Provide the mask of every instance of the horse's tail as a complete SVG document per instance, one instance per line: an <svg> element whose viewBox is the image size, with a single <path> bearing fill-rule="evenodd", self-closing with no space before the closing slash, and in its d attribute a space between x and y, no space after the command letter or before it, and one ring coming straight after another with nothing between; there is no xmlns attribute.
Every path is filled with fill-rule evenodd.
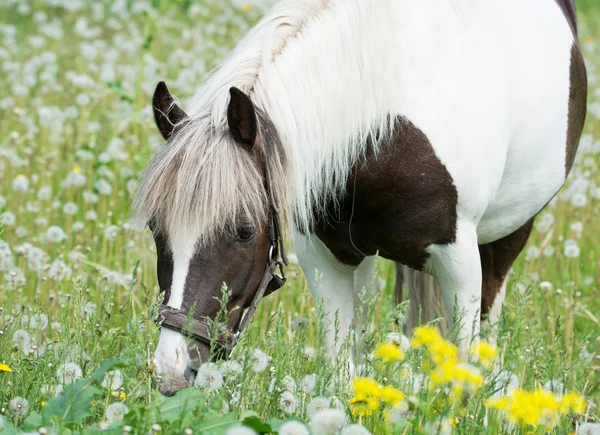
<svg viewBox="0 0 600 435"><path fill-rule="evenodd" d="M445 314L441 292L436 280L430 275L409 268L396 262L396 283L394 293L396 305L403 301L403 289L405 285L408 289L410 304L409 315L405 327L405 332L408 336L414 327L420 324L424 324L438 318L445 318ZM438 323L442 333L445 334L447 328L445 319Z"/></svg>

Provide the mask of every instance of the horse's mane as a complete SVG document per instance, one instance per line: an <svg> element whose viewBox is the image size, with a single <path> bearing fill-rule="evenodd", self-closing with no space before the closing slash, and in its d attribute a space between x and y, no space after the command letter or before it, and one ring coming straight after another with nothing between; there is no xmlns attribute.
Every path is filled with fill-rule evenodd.
<svg viewBox="0 0 600 435"><path fill-rule="evenodd" d="M224 230L226 226L244 217L255 222L263 220L268 209L262 173L247 151L234 142L228 130L227 115L230 87L234 86L249 94L259 114L259 139L268 160L269 184L285 225L289 228L289 217L293 214L297 228L308 231L314 219L344 187L349 169L364 151L369 137L374 147L393 127L387 108L365 105L365 101L387 101L379 95L384 91L371 89L376 70L365 70L361 50L367 51L361 38L373 31L373 15L369 1L333 0L283 0L274 7L240 42L224 63L215 71L193 99L187 111L189 118L178 127L178 132L156 155L143 174L134 203L134 214L145 222L150 220L171 230L182 229L191 230L201 238L199 243L209 240ZM337 68L346 75L348 89L333 88L327 81L335 74L333 68ZM304 65L314 74L314 81L292 86L288 84L298 82L297 71ZM344 109L335 114L322 104L337 104ZM298 59L300 49L318 59ZM357 53L345 53L346 47L357 47ZM311 126L311 131L298 124L298 119ZM339 98L352 98L351 104L345 104ZM328 78L313 69L318 65Z"/></svg>

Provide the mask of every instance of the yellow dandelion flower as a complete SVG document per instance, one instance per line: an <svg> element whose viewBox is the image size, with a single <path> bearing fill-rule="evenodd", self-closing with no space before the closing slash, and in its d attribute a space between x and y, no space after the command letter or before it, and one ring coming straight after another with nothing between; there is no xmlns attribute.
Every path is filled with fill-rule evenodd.
<svg viewBox="0 0 600 435"><path fill-rule="evenodd" d="M121 394L119 396L120 399L126 399L127 396L126 395L124 392L121 392Z"/></svg>
<svg viewBox="0 0 600 435"><path fill-rule="evenodd" d="M45 403L45 401L41 401L41 407L44 407Z"/></svg>
<svg viewBox="0 0 600 435"><path fill-rule="evenodd" d="M21 173L17 175L16 178L26 178L26 175L22 173Z"/></svg>
<svg viewBox="0 0 600 435"><path fill-rule="evenodd" d="M469 350L470 355L474 356L482 365L488 369L492 367L493 363L497 356L497 348L493 345L485 341L481 341L472 345Z"/></svg>
<svg viewBox="0 0 600 435"><path fill-rule="evenodd" d="M572 411L573 413L578 414L584 414L586 407L586 401L582 396L575 392L570 391L561 398L559 405L559 412L562 414L566 414Z"/></svg>
<svg viewBox="0 0 600 435"><path fill-rule="evenodd" d="M247 13L251 11L252 10L252 6L251 4L246 2L241 5L241 9L245 12Z"/></svg>
<svg viewBox="0 0 600 435"><path fill-rule="evenodd" d="M546 390L540 389L531 392L525 390L517 389L507 396L494 399L489 399L484 402L485 406L491 409L496 409L506 413L509 421L524 428L532 426L536 427L541 426L548 430L552 429L559 423L559 402L554 394Z"/></svg>
<svg viewBox="0 0 600 435"><path fill-rule="evenodd" d="M351 409L352 415L357 416L369 416L373 414L379 407L379 403L377 399L373 397L363 396L358 395L354 397L349 401Z"/></svg>
<svg viewBox="0 0 600 435"><path fill-rule="evenodd" d="M119 392L118 391L115 391L111 392L111 394L113 397L117 397L119 396Z"/></svg>
<svg viewBox="0 0 600 435"><path fill-rule="evenodd" d="M381 389L380 394L380 398L383 402L391 405L395 405L402 401L406 398L406 394L399 390L390 386L386 386Z"/></svg>
<svg viewBox="0 0 600 435"><path fill-rule="evenodd" d="M76 165L73 169L73 172L78 173L82 172L81 171L81 169L77 166Z"/></svg>
<svg viewBox="0 0 600 435"><path fill-rule="evenodd" d="M0 372L12 372L12 370L7 364L1 363L0 364Z"/></svg>
<svg viewBox="0 0 600 435"><path fill-rule="evenodd" d="M353 388L354 386L354 393L356 397L364 397L362 396L370 397L374 397L378 398L381 390L381 386L375 381L371 379L367 378L359 378L354 378Z"/></svg>
<svg viewBox="0 0 600 435"><path fill-rule="evenodd" d="M405 356L403 351L395 344L390 342L381 344L374 352L374 357L382 360L387 363L395 361L402 361Z"/></svg>
<svg viewBox="0 0 600 435"><path fill-rule="evenodd" d="M438 330L435 326L428 326L422 326L415 328L411 342L411 346L414 348L418 348L423 346L427 347L437 341L442 339L440 334Z"/></svg>
<svg viewBox="0 0 600 435"><path fill-rule="evenodd" d="M445 340L440 337L440 338L428 346L428 350L432 360L438 365L444 361L453 361L458 362L458 358L459 352L458 347L449 341Z"/></svg>

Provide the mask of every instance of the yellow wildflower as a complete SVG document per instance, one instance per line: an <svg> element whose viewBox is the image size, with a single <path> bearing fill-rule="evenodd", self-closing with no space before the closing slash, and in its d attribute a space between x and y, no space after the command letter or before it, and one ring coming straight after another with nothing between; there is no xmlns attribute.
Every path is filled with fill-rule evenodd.
<svg viewBox="0 0 600 435"><path fill-rule="evenodd" d="M241 9L245 12L247 13L251 11L252 10L252 6L251 4L246 2L241 5Z"/></svg>
<svg viewBox="0 0 600 435"><path fill-rule="evenodd" d="M381 390L381 386L375 381L371 379L367 378L354 378L353 388L354 386L354 393L356 397L361 397L365 396L370 397L374 397L379 398Z"/></svg>
<svg viewBox="0 0 600 435"><path fill-rule="evenodd" d="M73 169L73 172L78 173L82 172L81 171L81 169L77 166L76 165Z"/></svg>
<svg viewBox="0 0 600 435"><path fill-rule="evenodd" d="M389 386L386 386L381 389L380 393L380 397L382 401L386 403L391 405L395 405L402 401L406 398L406 394L401 391Z"/></svg>
<svg viewBox="0 0 600 435"><path fill-rule="evenodd" d="M127 396L126 395L124 392L121 392L121 394L119 396L120 399L126 399Z"/></svg>
<svg viewBox="0 0 600 435"><path fill-rule="evenodd" d="M423 346L428 347L435 342L442 339L440 334L438 330L435 326L428 326L422 326L415 328L411 342L411 346L414 348L418 348Z"/></svg>
<svg viewBox="0 0 600 435"><path fill-rule="evenodd" d="M372 397L362 396L354 396L349 402L351 407L351 411L354 416L369 416L373 414L378 409L379 405L378 400Z"/></svg>
<svg viewBox="0 0 600 435"><path fill-rule="evenodd" d="M374 352L374 357L382 360L387 363L395 361L400 361L404 359L404 354L400 347L393 343L390 342L381 344Z"/></svg>
<svg viewBox="0 0 600 435"><path fill-rule="evenodd" d="M435 364L439 364L445 361L453 361L458 362L458 353L459 355L458 347L449 341L445 340L440 337L440 338L432 343L428 348L431 358Z"/></svg>
<svg viewBox="0 0 600 435"><path fill-rule="evenodd" d="M44 407L45 403L45 401L41 401L41 407Z"/></svg>
<svg viewBox="0 0 600 435"><path fill-rule="evenodd" d="M569 392L564 395L560 401L559 406L559 411L562 414L566 414L571 411L576 414L583 414L586 408L586 404L585 399L575 392Z"/></svg>
<svg viewBox="0 0 600 435"><path fill-rule="evenodd" d="M483 341L478 341L480 342L474 344L470 347L469 352L472 356L476 357L479 362L486 368L491 368L495 359L497 355L497 350L495 346L487 342Z"/></svg>
<svg viewBox="0 0 600 435"><path fill-rule="evenodd" d="M119 392L118 391L114 391L110 394L114 397L118 397L119 396Z"/></svg>
<svg viewBox="0 0 600 435"><path fill-rule="evenodd" d="M7 364L1 363L0 364L0 372L12 372L12 370Z"/></svg>

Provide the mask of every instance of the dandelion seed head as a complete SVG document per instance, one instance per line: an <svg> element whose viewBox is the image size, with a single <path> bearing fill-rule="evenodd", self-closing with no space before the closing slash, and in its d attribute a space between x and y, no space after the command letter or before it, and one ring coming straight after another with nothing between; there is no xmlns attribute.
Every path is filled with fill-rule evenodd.
<svg viewBox="0 0 600 435"><path fill-rule="evenodd" d="M121 370L116 369L106 373L101 385L105 388L112 391L117 390L122 386L123 382L123 376Z"/></svg>
<svg viewBox="0 0 600 435"><path fill-rule="evenodd" d="M303 392L307 394L312 395L314 392L316 385L317 380L317 376L314 374L310 374L312 375L306 375L300 382L300 387Z"/></svg>
<svg viewBox="0 0 600 435"><path fill-rule="evenodd" d="M46 240L52 243L59 243L63 241L66 237L66 235L62 228L61 228L57 226L50 226L46 231Z"/></svg>
<svg viewBox="0 0 600 435"><path fill-rule="evenodd" d="M327 409L315 414L311 420L310 424L310 428L313 434L314 435L334 435L346 425L347 417L343 411L336 409Z"/></svg>
<svg viewBox="0 0 600 435"><path fill-rule="evenodd" d="M194 386L201 389L211 392L215 391L222 387L224 382L222 374L218 371L214 365L210 363L206 363L201 365L197 372L196 376L194 380Z"/></svg>
<svg viewBox="0 0 600 435"><path fill-rule="evenodd" d="M371 435L371 433L368 429L361 425L357 424L353 424L348 426L347 426L342 430L340 435Z"/></svg>
<svg viewBox="0 0 600 435"><path fill-rule="evenodd" d="M279 435L309 435L309 431L303 423L296 421L288 421L281 426L279 430Z"/></svg>
<svg viewBox="0 0 600 435"><path fill-rule="evenodd" d="M14 347L19 349L24 356L29 355L31 351L32 341L31 335L27 331L18 329L13 334L12 340Z"/></svg>
<svg viewBox="0 0 600 435"><path fill-rule="evenodd" d="M244 426L236 426L229 429L228 430L225 434L226 435L257 435L257 433L252 429L248 427Z"/></svg>
<svg viewBox="0 0 600 435"><path fill-rule="evenodd" d="M29 401L25 398L17 396L10 400L9 405L9 409L16 415L20 416L24 416L28 412L29 408Z"/></svg>
<svg viewBox="0 0 600 435"><path fill-rule="evenodd" d="M82 371L81 367L77 364L73 362L66 362L59 366L56 373L57 378L60 383L65 384L70 384L74 382L82 377Z"/></svg>
<svg viewBox="0 0 600 435"><path fill-rule="evenodd" d="M308 403L306 409L309 419L311 419L318 413L326 409L330 409L331 400L325 397L315 397Z"/></svg>
<svg viewBox="0 0 600 435"><path fill-rule="evenodd" d="M279 404L280 410L287 414L294 414L297 408L298 404L298 399L292 392L286 391L280 395L279 400Z"/></svg>
<svg viewBox="0 0 600 435"><path fill-rule="evenodd" d="M253 372L258 373L263 372L267 368L269 363L269 359L266 353L259 349L255 349L252 355L250 363L250 367Z"/></svg>
<svg viewBox="0 0 600 435"><path fill-rule="evenodd" d="M125 404L118 402L108 405L105 411L105 416L108 422L112 423L123 420L124 417L129 411L128 407Z"/></svg>

